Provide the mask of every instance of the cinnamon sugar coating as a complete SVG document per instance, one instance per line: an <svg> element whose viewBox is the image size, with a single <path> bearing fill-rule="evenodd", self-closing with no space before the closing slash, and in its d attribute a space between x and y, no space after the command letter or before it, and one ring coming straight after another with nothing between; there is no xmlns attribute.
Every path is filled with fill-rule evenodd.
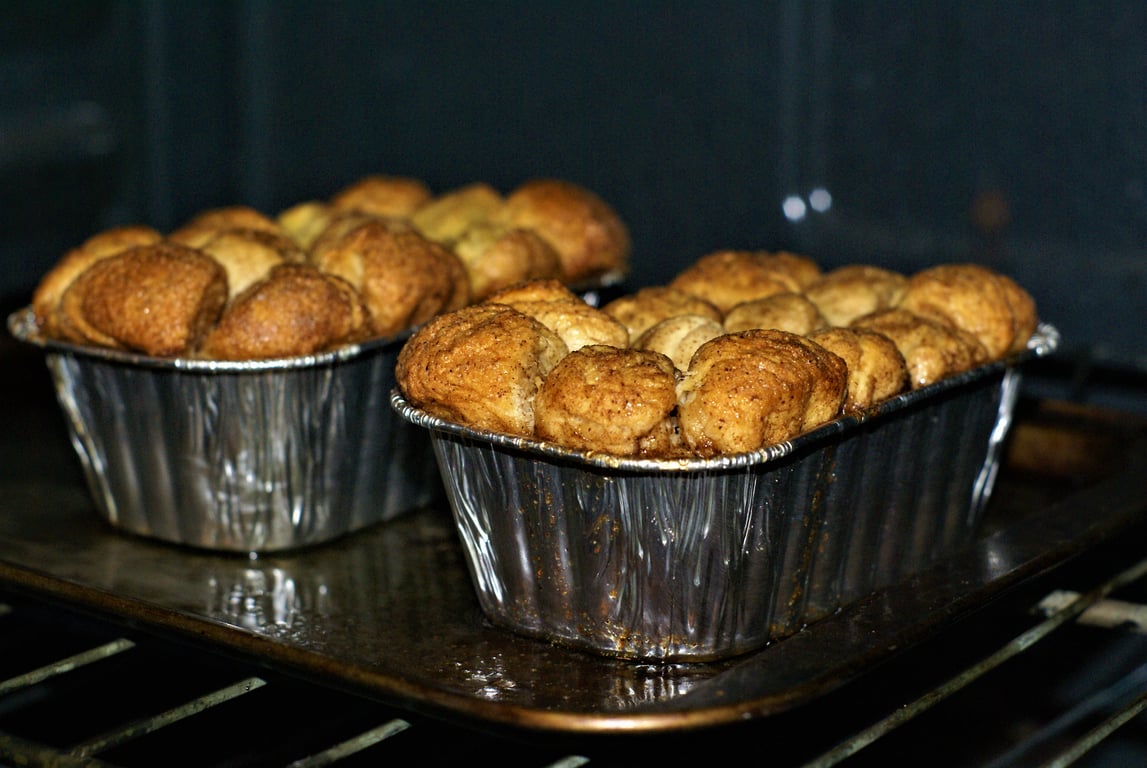
<svg viewBox="0 0 1147 768"><path fill-rule="evenodd" d="M559 336L570 352L590 345L606 345L616 347L629 347L629 333L622 324L600 309L593 307L558 280L549 279L531 281L501 290L489 297L486 302L507 304L539 321Z"/></svg>
<svg viewBox="0 0 1147 768"><path fill-rule="evenodd" d="M496 220L506 203L503 197L493 186L483 182L474 182L438 195L421 204L410 216L411 224L425 236L437 242L452 244L460 239L475 226L487 225Z"/></svg>
<svg viewBox="0 0 1147 768"><path fill-rule="evenodd" d="M626 269L632 247L628 229L616 211L596 194L574 183L557 179L535 179L521 184L508 195L498 217L498 222L510 228L532 230L552 246L560 257L563 281L574 284Z"/></svg>
<svg viewBox="0 0 1147 768"><path fill-rule="evenodd" d="M234 205L207 209L196 214L183 224L167 234L168 239L186 246L199 247L207 239L224 230L254 230L279 235L286 235L282 227L275 219L252 207L244 205Z"/></svg>
<svg viewBox="0 0 1147 768"><path fill-rule="evenodd" d="M724 313L739 303L764 298L780 292L800 292L820 276L820 268L813 260L801 255L783 252L720 250L705 255L677 274L669 284L673 288L704 298L719 308Z"/></svg>
<svg viewBox="0 0 1147 768"><path fill-rule="evenodd" d="M677 405L675 368L669 359L657 352L608 346L590 345L569 353L544 377L535 399L536 436L575 449L601 451L618 456L665 458L681 452L673 415Z"/></svg>
<svg viewBox="0 0 1147 768"><path fill-rule="evenodd" d="M1023 349L1036 327L1037 321L1034 302L1028 293L1007 276L978 264L940 264L910 276L899 306L922 316L945 322L976 337L992 359Z"/></svg>
<svg viewBox="0 0 1147 768"><path fill-rule="evenodd" d="M845 362L848 372L846 397L842 409L843 414L853 414L861 412L910 389L910 376L904 357L892 339L883 334L870 329L842 327L828 327L810 334L809 338L837 355Z"/></svg>
<svg viewBox="0 0 1147 768"><path fill-rule="evenodd" d="M380 336L392 335L407 328L423 323L435 315L462 307L469 302L469 287L464 267L455 254L412 230L396 231L380 220L372 219L352 228L340 238L312 251L311 258L318 267L347 281L360 293L371 314L373 333Z"/></svg>
<svg viewBox="0 0 1147 768"><path fill-rule="evenodd" d="M442 418L476 428L523 436L533 436L535 417L535 395L543 379L568 351L563 341L543 324L505 304L483 303L435 317L419 329L400 351L396 367L396 377L406 398L414 405Z"/></svg>
<svg viewBox="0 0 1147 768"><path fill-rule="evenodd" d="M642 287L635 292L615 298L601 309L624 324L629 331L631 341L634 341L653 326L669 318L681 315L701 316L719 323L723 320L722 312L710 301L678 289L663 285Z"/></svg>
<svg viewBox="0 0 1147 768"><path fill-rule="evenodd" d="M228 291L226 273L216 261L201 251L168 241L131 248L98 261L76 278L64 293L60 307L65 337L73 341L130 350L161 357L185 355L196 349L201 339L218 319L227 299Z"/></svg>
<svg viewBox="0 0 1147 768"><path fill-rule="evenodd" d="M43 276L33 292L32 309L43 332L48 336L69 338L59 314L60 302L65 291L78 276L99 260L139 245L151 245L164 239L160 232L146 225L126 225L108 229L91 236L80 245L71 249Z"/></svg>
<svg viewBox="0 0 1147 768"><path fill-rule="evenodd" d="M917 314L903 307L890 309L881 310L854 320L851 327L876 331L892 339L904 358L909 372L911 387L917 389L989 361L988 352L976 337L945 322Z"/></svg>
<svg viewBox="0 0 1147 768"><path fill-rule="evenodd" d="M800 335L806 335L829 325L816 305L801 292L785 291L762 298L743 302L734 306L726 313L723 324L727 332L731 333L756 328L769 328L783 330Z"/></svg>
<svg viewBox="0 0 1147 768"><path fill-rule="evenodd" d="M230 303L217 323L207 335L200 350L202 356L220 360L245 360L268 359L310 354L366 338L370 328L370 314L356 290L342 279L306 264L282 263L270 269L266 275L251 284Z"/></svg>
<svg viewBox="0 0 1147 768"><path fill-rule="evenodd" d="M358 179L335 193L329 200L333 208L355 210L379 217L408 219L419 207L432 198L432 192L425 182L418 178L380 174L371 174Z"/></svg>
<svg viewBox="0 0 1147 768"><path fill-rule="evenodd" d="M804 294L816 305L830 326L848 326L855 318L897 305L904 293L908 280L902 273L868 264L850 264L831 270L803 289Z"/></svg>
<svg viewBox="0 0 1147 768"><path fill-rule="evenodd" d="M843 359L804 337L772 329L756 329L720 336L699 347L678 389L680 431L685 442L696 455L703 456L754 451L789 439L839 416L847 391L847 369Z"/></svg>
<svg viewBox="0 0 1147 768"><path fill-rule="evenodd" d="M309 251L318 237L326 230L335 214L335 209L328 202L319 200L308 200L290 206L277 213L276 221L289 236L303 249Z"/></svg>
<svg viewBox="0 0 1147 768"><path fill-rule="evenodd" d="M274 267L283 264L302 264L306 258L306 252L290 236L269 230L237 228L219 230L204 237L197 247L217 260L227 272L229 288L229 296L232 300L254 283L266 277Z"/></svg>
<svg viewBox="0 0 1147 768"><path fill-rule="evenodd" d="M452 248L466 266L475 300L485 299L497 291L523 281L560 277L562 273L561 259L556 250L535 231L518 228L505 228L490 224L480 224L472 227L452 243Z"/></svg>
<svg viewBox="0 0 1147 768"><path fill-rule="evenodd" d="M631 344L634 348L659 352L670 358L678 370L685 371L689 369L692 358L697 349L706 342L726 333L724 326L719 322L707 316L692 314L679 314L664 319L650 327Z"/></svg>

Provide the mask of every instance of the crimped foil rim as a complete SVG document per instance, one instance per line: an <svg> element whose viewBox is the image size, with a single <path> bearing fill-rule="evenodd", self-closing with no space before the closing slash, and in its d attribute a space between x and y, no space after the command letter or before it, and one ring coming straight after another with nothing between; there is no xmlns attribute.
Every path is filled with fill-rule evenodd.
<svg viewBox="0 0 1147 768"><path fill-rule="evenodd" d="M709 472L745 468L775 461L809 445L934 397L1021 364L1027 360L1052 354L1060 345L1060 334L1052 324L1041 323L1030 339L1026 349L1010 356L949 377L925 387L895 396L863 415L842 417L787 441L750 452L706 458L648 459L624 457L592 451L570 449L545 441L469 427L445 420L411 404L397 387L391 391L391 405L403 418L420 427L510 449L534 454L544 459L622 471L645 472Z"/></svg>
<svg viewBox="0 0 1147 768"><path fill-rule="evenodd" d="M49 352L67 354L153 369L165 369L191 373L220 374L303 369L347 361L389 347L402 345L413 331L408 330L400 334L349 344L321 353L283 358L273 358L245 361L228 361L186 358L163 358L122 350L75 344L45 337L41 334L32 307L25 307L10 314L7 320L8 329L17 340L39 347Z"/></svg>

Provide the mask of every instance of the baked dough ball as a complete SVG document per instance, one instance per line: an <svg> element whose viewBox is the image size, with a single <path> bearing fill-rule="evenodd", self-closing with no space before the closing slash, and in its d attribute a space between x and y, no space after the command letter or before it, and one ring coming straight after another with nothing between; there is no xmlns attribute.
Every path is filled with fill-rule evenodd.
<svg viewBox="0 0 1147 768"><path fill-rule="evenodd" d="M76 247L69 250L43 277L34 290L31 305L38 324L42 332L49 337L68 338L59 318L60 302L64 292L79 275L99 260L139 245L149 245L160 242L163 238L162 234L153 228L143 225L125 225L108 229L92 236Z"/></svg>
<svg viewBox="0 0 1147 768"><path fill-rule="evenodd" d="M618 214L597 195L574 183L555 179L535 179L521 184L508 195L499 215L498 223L512 229L532 230L555 249L561 260L563 281L574 285L627 269L631 246L630 233Z"/></svg>
<svg viewBox="0 0 1147 768"><path fill-rule="evenodd" d="M920 315L947 322L977 338L991 359L998 359L1010 353L1024 349L1037 324L1035 305L1030 295L1009 277L979 264L966 263L940 265L923 270L910 277L899 306Z"/></svg>
<svg viewBox="0 0 1147 768"><path fill-rule="evenodd" d="M452 244L452 248L466 266L475 300L481 300L502 289L523 281L560 277L562 273L560 257L553 247L533 231L522 229L505 229L495 225L481 224L471 228Z"/></svg>
<svg viewBox="0 0 1147 768"><path fill-rule="evenodd" d="M580 296L559 280L553 279L544 279L525 282L500 290L486 301L508 304L547 302L583 301Z"/></svg>
<svg viewBox="0 0 1147 768"><path fill-rule="evenodd" d="M311 200L298 203L280 211L276 218L278 224L304 250L309 251L320 234L326 230L332 219L334 209L326 201Z"/></svg>
<svg viewBox="0 0 1147 768"><path fill-rule="evenodd" d="M332 207L328 209L325 224L312 240L308 253L308 260L316 264L329 251L338 248L341 241L354 230L361 226L372 223L380 225L393 232L397 232L410 229L409 223L404 220L381 217L361 211L350 209L337 209Z"/></svg>
<svg viewBox="0 0 1147 768"><path fill-rule="evenodd" d="M841 411L846 414L855 414L910 389L910 378L906 362L898 347L889 337L875 331L861 328L830 327L811 333L809 338L837 355L846 363L848 373L847 394Z"/></svg>
<svg viewBox="0 0 1147 768"><path fill-rule="evenodd" d="M723 323L727 332L736 332L757 328L770 328L783 330L800 335L806 335L829 325L816 305L801 292L783 291L764 298L747 301L736 305L727 312Z"/></svg>
<svg viewBox="0 0 1147 768"><path fill-rule="evenodd" d="M255 282L264 278L277 265L288 263L302 263L306 257L305 251L293 239L286 235L259 229L225 229L212 233L201 240L198 248L216 259L225 268L228 278L230 298L234 298Z"/></svg>
<svg viewBox="0 0 1147 768"><path fill-rule="evenodd" d="M699 348L678 388L679 422L682 436L688 448L701 457L758 450L789 439L838 417L847 393L847 370L845 362L838 356L805 337L773 329L756 329L717 337Z"/></svg>
<svg viewBox="0 0 1147 768"><path fill-rule="evenodd" d="M531 230L510 227L497 222L505 203L502 197L490 184L474 183L436 197L416 211L410 219L414 228L427 237L448 247L456 253L465 265L469 276L473 299L480 301L500 290L524 281L562 277L562 266L559 254L546 240Z"/></svg>
<svg viewBox="0 0 1147 768"><path fill-rule="evenodd" d="M592 306L557 279L531 281L498 291L486 300L492 303L507 304L541 322L560 337L571 352L589 345L604 345L616 347L629 347L629 335L626 327L600 309Z"/></svg>
<svg viewBox="0 0 1147 768"><path fill-rule="evenodd" d="M135 351L154 356L169 357L190 354L219 317L228 296L227 277L222 265L201 251L170 242L160 242L130 248L96 262L76 278L63 294L60 310L66 338L79 342Z"/></svg>
<svg viewBox="0 0 1147 768"><path fill-rule="evenodd" d="M724 313L738 304L783 292L800 292L820 276L820 268L814 261L804 256L783 252L720 250L703 256L677 275L668 285L674 288L708 300Z"/></svg>
<svg viewBox="0 0 1147 768"><path fill-rule="evenodd" d="M670 358L678 370L684 371L688 370L693 355L702 344L725 333L725 327L718 321L709 316L690 314L684 314L667 318L655 324L639 336L632 344L634 348L659 352Z"/></svg>
<svg viewBox="0 0 1147 768"><path fill-rule="evenodd" d="M908 369L911 387L917 389L972 368L988 361L988 352L975 337L942 321L922 316L903 308L894 308L878 311L854 320L851 327L874 330L892 339L904 358Z"/></svg>
<svg viewBox="0 0 1147 768"><path fill-rule="evenodd" d="M252 207L243 205L234 205L204 210L196 214L185 223L168 233L167 240L193 247L200 247L203 242L224 230L256 230L278 235L287 234L275 219Z"/></svg>
<svg viewBox="0 0 1147 768"><path fill-rule="evenodd" d="M216 325L206 337L201 348L201 356L219 360L251 360L289 357L311 354L363 339L370 328L369 314L358 293L345 281L310 265L285 263L276 266L231 301Z"/></svg>
<svg viewBox="0 0 1147 768"><path fill-rule="evenodd" d="M575 450L598 451L618 456L652 458L666 457L676 450L678 442L672 416L677 404L675 368L668 358L656 352L591 345L569 353L545 377L535 398L535 432L537 437Z"/></svg>
<svg viewBox="0 0 1147 768"><path fill-rule="evenodd" d="M805 294L817 307L830 326L847 326L857 317L895 306L903 295L908 281L906 276L898 272L872 265L856 264L842 266L827 272L804 289Z"/></svg>
<svg viewBox="0 0 1147 768"><path fill-rule="evenodd" d="M455 242L473 227L490 223L498 217L505 204L503 196L492 186L483 182L475 182L441 194L420 205L410 216L411 224L425 236L438 242L449 244Z"/></svg>
<svg viewBox="0 0 1147 768"><path fill-rule="evenodd" d="M621 296L607 303L602 310L619 321L627 327L632 342L657 323L672 317L682 315L702 316L720 324L723 318L721 311L708 300L668 286L650 286L641 288L633 293Z"/></svg>
<svg viewBox="0 0 1147 768"><path fill-rule="evenodd" d="M443 419L474 428L527 437L534 435L536 393L543 380L568 351L561 339L540 322L505 304L487 303L474 305L435 317L415 332L400 351L396 366L396 380L403 395L411 404Z"/></svg>
<svg viewBox="0 0 1147 768"><path fill-rule="evenodd" d="M321 269L344 279L360 292L371 314L373 331L377 336L388 336L422 323L437 314L456 309L469 303L469 286L464 267L454 253L410 229L395 231L383 220L369 217L340 236L313 248L310 260Z"/></svg>
<svg viewBox="0 0 1147 768"><path fill-rule="evenodd" d="M355 210L384 218L398 218L407 219L421 206L433 197L431 190L423 181L415 178L376 174L362 177L334 194L329 201L333 208Z"/></svg>

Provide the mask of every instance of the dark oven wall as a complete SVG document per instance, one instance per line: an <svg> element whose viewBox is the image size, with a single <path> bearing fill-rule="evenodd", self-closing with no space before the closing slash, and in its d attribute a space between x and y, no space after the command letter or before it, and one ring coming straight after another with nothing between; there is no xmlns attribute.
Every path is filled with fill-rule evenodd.
<svg viewBox="0 0 1147 768"><path fill-rule="evenodd" d="M595 190L615 206L631 227L635 246L631 285L655 284L706 252L723 247L800 250L828 266L863 261L909 271L943 260L982 260L1013 275L1033 291L1044 317L1061 329L1065 357L1122 369L1147 370L1147 338L1137 327L1147 308L1147 57L1147 5L1136 2L1010 4L791 2L636 3L432 2L130 2L56 0L0 4L0 290L22 298L60 252L101 227L135 220L170 228L201 208L241 202L272 212L376 172L419 176L439 191L480 179L505 189L538 174L568 178Z"/></svg>

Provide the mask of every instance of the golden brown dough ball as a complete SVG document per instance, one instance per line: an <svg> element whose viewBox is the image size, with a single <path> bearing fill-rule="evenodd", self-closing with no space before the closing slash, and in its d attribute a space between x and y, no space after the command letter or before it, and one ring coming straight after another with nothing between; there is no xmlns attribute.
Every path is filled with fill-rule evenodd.
<svg viewBox="0 0 1147 768"><path fill-rule="evenodd" d="M275 220L289 236L305 251L309 251L316 240L329 225L334 215L334 210L330 204L324 201L310 200L295 204L279 212Z"/></svg>
<svg viewBox="0 0 1147 768"><path fill-rule="evenodd" d="M593 194L566 181L537 180L525 183L506 198L490 185L479 181L435 197L415 211L410 220L418 232L453 249L468 267L475 299L480 300L505 287L531 279L558 278L574 284L625 268L629 250L628 233L611 208Z"/></svg>
<svg viewBox="0 0 1147 768"><path fill-rule="evenodd" d="M669 317L651 326L631 344L634 348L659 352L670 358L678 370L684 371L688 370L693 355L702 344L727 332L719 321L707 316L690 314L683 314Z"/></svg>
<svg viewBox="0 0 1147 768"><path fill-rule="evenodd" d="M962 372L988 361L987 351L974 336L942 321L922 316L903 308L894 308L878 311L854 320L851 327L874 330L892 339L904 358L908 369L912 388L917 389Z"/></svg>
<svg viewBox="0 0 1147 768"><path fill-rule="evenodd" d="M475 182L441 194L420 205L411 215L410 219L413 226L425 236L438 242L450 244L456 241L474 226L488 224L499 215L505 203L503 196L492 186L483 182Z"/></svg>
<svg viewBox="0 0 1147 768"><path fill-rule="evenodd" d="M847 394L842 409L845 414L857 413L910 389L910 379L907 365L898 347L889 337L875 331L861 328L829 327L810 334L809 338L837 355L846 362L848 374Z"/></svg>
<svg viewBox="0 0 1147 768"><path fill-rule="evenodd" d="M481 224L470 227L451 247L466 266L474 298L479 301L502 289L523 281L560 277L562 273L560 257L552 246L531 230L502 228L494 225Z"/></svg>
<svg viewBox="0 0 1147 768"><path fill-rule="evenodd" d="M723 327L729 332L737 332L755 328L783 330L800 335L806 335L824 327L828 324L816 305L802 293L785 291L759 299L743 302L732 307L726 314Z"/></svg>
<svg viewBox="0 0 1147 768"><path fill-rule="evenodd" d="M724 319L721 311L712 303L695 295L667 286L649 286L612 300L602 307L603 311L615 318L627 327L632 342L657 323L675 316L688 315L705 317L719 323Z"/></svg>
<svg viewBox="0 0 1147 768"><path fill-rule="evenodd" d="M286 263L302 263L306 257L305 251L289 236L258 229L225 229L213 233L202 239L198 248L216 259L227 272L230 298L234 298L253 283L266 277L273 267Z"/></svg>
<svg viewBox="0 0 1147 768"><path fill-rule="evenodd" d="M134 224L110 228L94 234L81 244L80 249L95 256L105 256L121 252L131 247L155 244L164 239L161 233L152 227L144 225Z"/></svg>
<svg viewBox="0 0 1147 768"><path fill-rule="evenodd" d="M537 393L535 403L535 432L537 437L576 450L596 451L618 456L653 458L666 457L677 449L676 431L672 417L676 404L676 372L670 360L656 352L591 345L569 353L546 376Z"/></svg>
<svg viewBox="0 0 1147 768"><path fill-rule="evenodd" d="M533 230L558 253L562 264L562 279L571 284L577 284L627 269L631 246L629 231L614 209L592 192L572 182L554 179L535 179L521 184L508 195L497 222L509 228Z"/></svg>
<svg viewBox="0 0 1147 768"><path fill-rule="evenodd" d="M200 351L203 357L220 360L252 360L291 357L316 353L365 338L370 325L369 314L358 293L342 279L322 272L314 266L296 263L283 263L271 269L268 273L248 287L229 304L216 325L206 337Z"/></svg>
<svg viewBox="0 0 1147 768"><path fill-rule="evenodd" d="M589 304L559 281L551 279L530 281L497 292L488 298L488 302L506 304L534 318L549 328L561 338L571 352L587 345L606 345L616 347L629 347L629 336L626 327L600 309Z"/></svg>
<svg viewBox="0 0 1147 768"><path fill-rule="evenodd" d="M911 275L899 306L920 315L949 323L977 338L993 360L1024 348L1037 325L1035 306L1031 296L1009 277L978 264L942 264Z"/></svg>
<svg viewBox="0 0 1147 768"><path fill-rule="evenodd" d="M359 210L349 209L338 209L332 207L328 209L324 225L317 233L311 243L308 253L308 259L314 263L320 261L326 253L339 247L340 242L354 230L366 224L375 224L395 233L412 229L406 220L382 217Z"/></svg>
<svg viewBox="0 0 1147 768"><path fill-rule="evenodd" d="M534 435L536 393L543 380L568 351L561 339L541 323L507 305L486 302L435 317L415 332L399 353L396 369L396 379L402 393L411 404L446 420L474 428L527 437Z"/></svg>
<svg viewBox="0 0 1147 768"><path fill-rule="evenodd" d="M786 252L722 250L706 254L675 276L669 285L674 288L706 299L724 313L738 304L783 292L800 292L820 276L820 267L812 260L803 256Z"/></svg>
<svg viewBox="0 0 1147 768"><path fill-rule="evenodd" d="M680 430L687 446L700 456L753 451L788 440L839 416L847 391L847 369L843 359L805 337L772 329L760 329L719 336L699 347L678 389Z"/></svg>
<svg viewBox="0 0 1147 768"><path fill-rule="evenodd" d="M432 198L432 192L426 183L417 178L377 174L362 177L334 194L329 201L333 208L355 210L380 217L408 219L417 209Z"/></svg>
<svg viewBox="0 0 1147 768"><path fill-rule="evenodd" d="M185 223L168 233L167 239L180 244L192 247L200 247L204 241L211 238L220 231L237 229L261 231L277 235L287 234L275 219L252 207L243 205L233 205L204 210L196 214Z"/></svg>
<svg viewBox="0 0 1147 768"><path fill-rule="evenodd" d="M495 294L489 297L486 301L507 304L544 302L551 301L582 301L581 297L558 279L542 279L523 282L500 290Z"/></svg>
<svg viewBox="0 0 1147 768"><path fill-rule="evenodd" d="M59 315L59 305L64 292L79 275L99 260L139 245L149 245L160 242L163 238L162 234L153 228L143 225L126 225L107 229L90 237L78 246L69 250L43 277L34 290L32 300L33 312L43 333L50 337L66 337Z"/></svg>
<svg viewBox="0 0 1147 768"><path fill-rule="evenodd" d="M498 221L505 203L503 197L490 185L481 182L468 185L436 197L418 209L410 219L414 228L427 237L448 247L458 255L467 268L474 300L482 300L500 290L524 281L562 277L561 258L555 249L537 233L531 230L510 227Z"/></svg>
<svg viewBox="0 0 1147 768"><path fill-rule="evenodd" d="M344 279L360 292L371 314L373 331L380 336L388 336L422 323L437 314L459 308L469 302L469 285L464 268L457 256L442 246L409 229L394 231L383 220L371 218L351 228L340 237L313 249L310 258L321 269Z"/></svg>
<svg viewBox="0 0 1147 768"><path fill-rule="evenodd" d="M838 326L848 326L855 318L883 309L895 306L903 295L909 278L895 271L871 265L855 264L842 266L827 272L804 289L805 295L817 306L829 325Z"/></svg>
<svg viewBox="0 0 1147 768"><path fill-rule="evenodd" d="M189 354L220 316L228 295L226 272L221 265L205 253L176 243L161 242L130 248L96 262L76 278L63 294L60 309L66 337L74 341L136 351L153 356L168 357Z"/></svg>

